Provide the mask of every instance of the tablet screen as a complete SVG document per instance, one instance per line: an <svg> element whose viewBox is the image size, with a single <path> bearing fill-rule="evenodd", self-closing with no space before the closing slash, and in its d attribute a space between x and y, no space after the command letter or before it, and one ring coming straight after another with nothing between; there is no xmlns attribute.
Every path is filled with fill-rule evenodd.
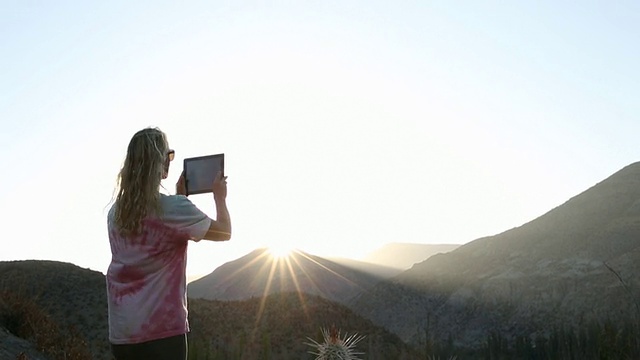
<svg viewBox="0 0 640 360"><path fill-rule="evenodd" d="M212 155L189 158L184 159L184 166L186 185L186 195L205 193L213 191L213 182L218 171L222 171L224 177L224 154L215 154L217 155Z"/></svg>

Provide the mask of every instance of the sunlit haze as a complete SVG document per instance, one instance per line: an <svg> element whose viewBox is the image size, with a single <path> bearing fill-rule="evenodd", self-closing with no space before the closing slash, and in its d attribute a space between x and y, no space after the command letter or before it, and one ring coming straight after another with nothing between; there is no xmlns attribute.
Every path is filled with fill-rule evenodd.
<svg viewBox="0 0 640 360"><path fill-rule="evenodd" d="M105 272L111 258L106 228L106 216L129 139L139 129L154 125L166 132L176 155L163 191L172 194L185 157L225 153L229 208L233 227L232 240L223 243L203 241L189 245L188 277L198 277L257 248L278 249L299 249L314 255L359 258L389 242L461 244L519 226L557 206L639 158L640 110L640 1L594 2L427 2L358 1L284 2L62 2L12 2L0 4L0 107L4 155L0 185L0 211L4 231L0 260L51 259ZM207 214L216 217L211 193L189 197Z"/></svg>
<svg viewBox="0 0 640 360"><path fill-rule="evenodd" d="M269 253L273 258L277 259L286 258L292 253L293 249L285 244L280 244L282 245L270 245L268 249Z"/></svg>

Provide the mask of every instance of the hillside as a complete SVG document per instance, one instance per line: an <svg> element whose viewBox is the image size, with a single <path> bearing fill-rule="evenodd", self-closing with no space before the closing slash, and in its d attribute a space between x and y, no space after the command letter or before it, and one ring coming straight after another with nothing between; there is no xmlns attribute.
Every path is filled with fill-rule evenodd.
<svg viewBox="0 0 640 360"><path fill-rule="evenodd" d="M367 354L362 358L383 360L394 359L416 359L421 358L406 346L397 336L356 315L346 307L334 303L318 296L293 293L281 293L266 297L237 302L190 299L190 310L193 315L191 343L201 353L206 349L210 357L224 359L240 358L245 360L260 359L315 359L307 352L311 349L307 344L310 338L321 341L320 328L334 326L350 334L362 334L367 336L357 348Z"/></svg>
<svg viewBox="0 0 640 360"><path fill-rule="evenodd" d="M190 297L214 300L241 300L276 293L297 291L321 296L340 303L345 303L364 290L370 288L381 280L396 275L399 271L381 266L343 259L328 259L312 255L299 251L294 252L286 259L274 259L266 249L258 249L240 258L222 265L209 274L188 284L188 293Z"/></svg>
<svg viewBox="0 0 640 360"><path fill-rule="evenodd" d="M111 359L108 342L106 290L104 274L70 264L51 261L0 261L0 359L15 359L22 351L30 359L65 359L70 360ZM319 340L320 328L334 324L347 333L357 332L367 337L361 344L363 351L372 351L363 359L416 359L408 347L396 336L357 315L344 306L318 297L301 294L289 293L241 301L214 301L189 299L189 320L192 326L189 341L192 359L206 359L206 353L228 359L241 358L230 355L240 353L243 359L273 358L282 359L311 359L306 343L309 337Z"/></svg>
<svg viewBox="0 0 640 360"><path fill-rule="evenodd" d="M603 324L608 321L622 326L632 320L637 323L640 318L638 303L640 294L640 163L634 163L533 221L500 234L475 240L448 253L434 256L414 266L391 281L380 284L350 305L361 314L386 327L413 344L424 342L425 334L438 341L451 341L460 347L481 348L491 334L499 333L507 341L520 337L535 338L549 336L556 329L583 331L591 324Z"/></svg>
<svg viewBox="0 0 640 360"><path fill-rule="evenodd" d="M86 342L92 359L110 359L107 338L107 310L105 281L102 273L81 268L71 264L52 261L34 261L18 261L0 262L0 292L4 305L3 312L0 316L0 328L16 331L16 324L34 323L34 330L24 329L30 336L29 340L34 344L40 340L42 346L53 347L58 345L83 347L78 342ZM76 349L79 354L85 353L82 349Z"/></svg>

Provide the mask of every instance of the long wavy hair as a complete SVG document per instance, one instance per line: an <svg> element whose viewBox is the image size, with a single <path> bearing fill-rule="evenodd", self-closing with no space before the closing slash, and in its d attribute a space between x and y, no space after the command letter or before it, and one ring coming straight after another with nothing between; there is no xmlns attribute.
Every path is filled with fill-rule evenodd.
<svg viewBox="0 0 640 360"><path fill-rule="evenodd" d="M139 131L131 138L123 166L118 175L116 193L114 221L119 231L125 234L139 234L142 220L149 215L160 215L161 211L159 187L166 169L164 164L167 160L168 146L166 135L157 128L146 128Z"/></svg>

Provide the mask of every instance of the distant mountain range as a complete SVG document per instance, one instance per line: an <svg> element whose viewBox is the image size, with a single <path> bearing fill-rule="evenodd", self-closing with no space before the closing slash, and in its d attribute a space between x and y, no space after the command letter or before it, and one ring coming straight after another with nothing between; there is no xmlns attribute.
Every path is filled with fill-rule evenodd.
<svg viewBox="0 0 640 360"><path fill-rule="evenodd" d="M433 255L448 252L460 245L442 245L399 243L391 243L372 253L367 257L368 261L360 261L344 258L326 258L313 255L300 251L293 251L287 258L279 259L272 257L267 249L258 249L238 259L228 262L217 268L211 273L189 283L188 291L189 297L215 300L242 300L276 293L293 291L322 296L330 300L346 304L355 296L369 289L380 281L398 275L418 261L423 261ZM386 263L382 265L374 261Z"/></svg>
<svg viewBox="0 0 640 360"><path fill-rule="evenodd" d="M585 332L589 323L638 324L640 320L640 163L634 163L533 221L500 234L475 240L447 253L433 256L389 281L381 282L370 291L364 292L349 306L364 316L400 335L403 340L416 344L434 340L468 348L480 348L493 333L507 340L549 336L557 328Z"/></svg>
<svg viewBox="0 0 640 360"><path fill-rule="evenodd" d="M449 252L460 246L459 244L430 244L408 243L390 243L368 254L362 261L377 264L383 266L404 270L411 268L415 264L423 261L434 255Z"/></svg>
<svg viewBox="0 0 640 360"><path fill-rule="evenodd" d="M270 255L268 249L258 249L240 258L222 265L209 274L188 284L188 297L215 300L241 300L284 292L300 292L319 296L344 304L362 291L369 289L380 281L398 274L399 270L348 259L329 259L316 256L300 251L294 251L288 257L277 259Z"/></svg>

